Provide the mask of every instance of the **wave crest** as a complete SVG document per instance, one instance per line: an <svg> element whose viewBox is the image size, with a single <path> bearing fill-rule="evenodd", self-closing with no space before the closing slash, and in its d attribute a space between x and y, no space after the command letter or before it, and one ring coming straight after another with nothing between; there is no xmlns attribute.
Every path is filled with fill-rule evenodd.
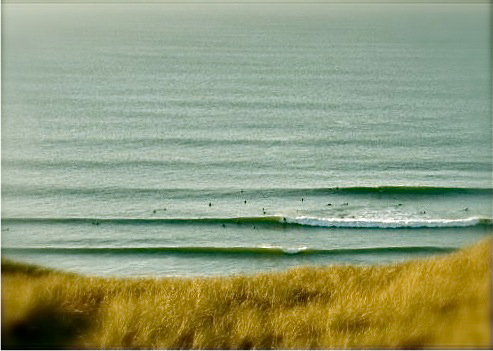
<svg viewBox="0 0 493 351"><path fill-rule="evenodd" d="M467 227L472 227L480 225L491 225L491 219L476 217L472 217L461 219L387 219L343 218L323 218L304 216L293 218L286 218L286 223L297 224L306 226L325 227L350 228L378 228L382 229L389 228L444 228Z"/></svg>
<svg viewBox="0 0 493 351"><path fill-rule="evenodd" d="M438 253L444 253L456 250L456 248L450 247L424 246L391 246L389 247L373 247L339 248L318 249L303 247L286 248L280 247L17 247L3 248L4 252L42 254L88 254L135 255L146 254L177 255L181 256L185 255L189 255L238 256L319 256L348 255L364 255L369 254L373 255L388 254Z"/></svg>

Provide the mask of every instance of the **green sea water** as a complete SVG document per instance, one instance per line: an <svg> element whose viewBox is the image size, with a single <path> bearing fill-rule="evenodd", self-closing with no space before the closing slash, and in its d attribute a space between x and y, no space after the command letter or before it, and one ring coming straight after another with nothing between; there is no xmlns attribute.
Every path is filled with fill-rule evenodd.
<svg viewBox="0 0 493 351"><path fill-rule="evenodd" d="M30 4L2 4L2 256L87 274L104 275L218 275L278 270L305 264L378 264L448 252L491 235L493 213L490 39L490 4L276 4L270 3L148 4Z"/></svg>

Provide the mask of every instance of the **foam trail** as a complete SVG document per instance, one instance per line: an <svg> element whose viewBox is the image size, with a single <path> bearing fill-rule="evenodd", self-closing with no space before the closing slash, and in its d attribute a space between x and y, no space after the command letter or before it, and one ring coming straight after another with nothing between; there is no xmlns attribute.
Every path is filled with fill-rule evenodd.
<svg viewBox="0 0 493 351"><path fill-rule="evenodd" d="M327 227L348 228L435 228L473 227L479 225L491 225L491 219L475 217L471 217L463 219L392 219L338 218L323 218L304 216L293 218L286 218L286 223L297 224L307 226Z"/></svg>

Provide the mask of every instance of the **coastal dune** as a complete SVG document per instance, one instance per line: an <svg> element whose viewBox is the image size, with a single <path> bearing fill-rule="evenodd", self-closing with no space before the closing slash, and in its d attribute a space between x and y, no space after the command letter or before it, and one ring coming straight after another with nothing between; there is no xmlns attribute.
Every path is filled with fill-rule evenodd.
<svg viewBox="0 0 493 351"><path fill-rule="evenodd" d="M111 349L116 348L179 349L288 349L341 348L426 348L430 347L461 348L491 347L491 258L492 238L457 252L393 265L361 266L302 267L279 273L210 278L99 278L66 273L6 260L2 260L2 348L70 348Z"/></svg>

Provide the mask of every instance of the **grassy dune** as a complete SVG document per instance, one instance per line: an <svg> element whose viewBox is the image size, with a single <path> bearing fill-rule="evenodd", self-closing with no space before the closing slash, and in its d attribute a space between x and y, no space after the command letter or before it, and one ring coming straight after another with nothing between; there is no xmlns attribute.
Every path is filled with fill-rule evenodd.
<svg viewBox="0 0 493 351"><path fill-rule="evenodd" d="M158 348L183 349L198 348L281 349L344 348L376 348L487 347L491 345L490 267L492 240L488 239L464 250L447 255L402 264L374 267L335 266L323 268L298 268L283 273L217 278L189 279L168 278L160 279L108 279L79 276L6 261L2 261L2 348Z"/></svg>

